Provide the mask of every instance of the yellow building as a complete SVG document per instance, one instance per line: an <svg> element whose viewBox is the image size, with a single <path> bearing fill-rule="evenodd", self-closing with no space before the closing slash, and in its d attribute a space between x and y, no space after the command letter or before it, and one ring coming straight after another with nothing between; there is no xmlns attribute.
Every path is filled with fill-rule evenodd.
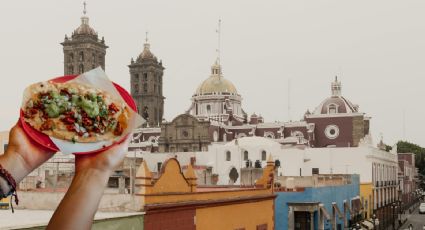
<svg viewBox="0 0 425 230"><path fill-rule="evenodd" d="M364 215L365 218L368 219L373 215L373 203L374 205L373 196L373 187L372 183L361 183L360 186L360 197L363 205Z"/></svg>
<svg viewBox="0 0 425 230"><path fill-rule="evenodd" d="M140 198L140 207L145 211L144 224L144 230L157 229L214 230L219 229L270 230L274 229L274 200L275 196L272 189L274 170L274 163L270 158L261 179L259 179L256 185L251 187L229 186L225 186L201 187L196 185L196 177L192 165L189 165L185 173L182 172L179 162L174 158L170 158L164 164L161 169L161 173L157 179L153 178L151 173L147 166L146 162L143 162L136 175L136 185L138 189L137 194Z"/></svg>

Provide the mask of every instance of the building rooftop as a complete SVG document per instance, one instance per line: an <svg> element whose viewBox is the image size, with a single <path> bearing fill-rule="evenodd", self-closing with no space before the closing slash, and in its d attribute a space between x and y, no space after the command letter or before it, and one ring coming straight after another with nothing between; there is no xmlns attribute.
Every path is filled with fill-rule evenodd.
<svg viewBox="0 0 425 230"><path fill-rule="evenodd" d="M259 189L252 186L214 186L198 186L196 190L198 192L209 192L228 191L237 191L248 190L252 190Z"/></svg>
<svg viewBox="0 0 425 230"><path fill-rule="evenodd" d="M54 211L50 210L18 210L16 208L14 214L9 210L0 210L0 229L16 229L38 227L47 225ZM97 220L101 220L113 218L133 216L136 215L142 215L145 213L141 212L128 213L124 212L97 212L94 219Z"/></svg>

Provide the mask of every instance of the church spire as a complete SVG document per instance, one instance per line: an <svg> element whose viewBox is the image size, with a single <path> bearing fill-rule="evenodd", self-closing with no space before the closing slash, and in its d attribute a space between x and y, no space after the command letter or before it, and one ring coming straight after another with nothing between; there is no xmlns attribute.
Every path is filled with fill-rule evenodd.
<svg viewBox="0 0 425 230"><path fill-rule="evenodd" d="M218 41L218 45L216 50L217 54L217 61L218 65L220 65L221 53L221 19L219 19L218 24L218 29L216 31L218 36L217 37Z"/></svg>
<svg viewBox="0 0 425 230"><path fill-rule="evenodd" d="M85 16L87 12L86 9L86 3L84 0L83 4L84 6L83 13Z"/></svg>
<svg viewBox="0 0 425 230"><path fill-rule="evenodd" d="M84 0L83 5L83 16L81 18L81 23L84 25L88 25L89 23L89 19L86 14L87 14L86 4L87 6L87 4Z"/></svg>
<svg viewBox="0 0 425 230"><path fill-rule="evenodd" d="M150 52L150 45L148 41L148 31L146 31L144 47L144 52L147 51L145 52Z"/></svg>
<svg viewBox="0 0 425 230"><path fill-rule="evenodd" d="M341 87L341 82L339 82L337 76L335 76L335 80L336 81L332 82L331 86L332 96L337 97L341 96L341 91L342 85Z"/></svg>
<svg viewBox="0 0 425 230"><path fill-rule="evenodd" d="M218 29L216 30L218 37L217 35L218 41L218 45L216 50L217 54L217 56L216 60L214 64L211 68L211 74L213 75L217 75L221 76L222 72L220 60L221 58L221 19L219 19L218 24Z"/></svg>

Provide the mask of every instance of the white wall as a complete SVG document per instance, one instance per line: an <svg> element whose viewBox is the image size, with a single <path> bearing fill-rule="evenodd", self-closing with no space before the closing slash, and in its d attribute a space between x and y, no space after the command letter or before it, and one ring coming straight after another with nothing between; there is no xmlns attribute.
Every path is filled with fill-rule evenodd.
<svg viewBox="0 0 425 230"><path fill-rule="evenodd" d="M312 176L312 168L319 168L319 174L360 174L360 183L369 183L374 182L372 176L372 164L377 163L391 167L398 166L397 157L395 154L386 152L370 146L351 147L339 148L308 148L284 147L272 140L260 137L247 137L238 139L238 145L235 145L234 141L226 144L213 144L209 146L208 152L184 153L147 153L143 155L152 171L155 171L157 162L162 162L176 154L182 166L189 163L192 156L196 156L196 164L213 167L213 173L219 174L219 179L218 184L224 185L229 184L229 172L233 167L237 169L241 176L240 169L245 167L245 162L243 158L243 152L248 150L248 157L253 163L253 167L256 160L261 160L261 152L265 150L268 158L271 153L273 160L279 159L281 166L278 170L278 175L289 176L299 176L301 168L301 176ZM388 177L396 178L397 170L393 170ZM230 162L226 160L226 152L230 150L231 156ZM262 166L266 166L266 161L262 161ZM241 183L239 177L235 184Z"/></svg>

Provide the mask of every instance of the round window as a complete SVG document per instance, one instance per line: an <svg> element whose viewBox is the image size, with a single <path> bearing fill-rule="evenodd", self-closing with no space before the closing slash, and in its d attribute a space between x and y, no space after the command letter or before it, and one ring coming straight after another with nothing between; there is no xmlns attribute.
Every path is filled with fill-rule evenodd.
<svg viewBox="0 0 425 230"><path fill-rule="evenodd" d="M188 137L188 133L185 129L182 133L184 137Z"/></svg>
<svg viewBox="0 0 425 230"><path fill-rule="evenodd" d="M339 130L338 126L334 125L328 125L325 130L325 133L326 137L330 139L334 139L338 137L339 135Z"/></svg>

